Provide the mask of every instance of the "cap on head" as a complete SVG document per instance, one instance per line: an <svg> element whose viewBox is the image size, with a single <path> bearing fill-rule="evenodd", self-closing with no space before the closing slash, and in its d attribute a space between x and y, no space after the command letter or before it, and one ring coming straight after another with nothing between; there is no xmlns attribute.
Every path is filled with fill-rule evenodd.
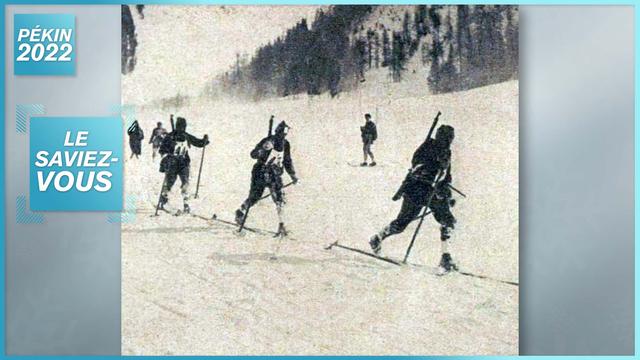
<svg viewBox="0 0 640 360"><path fill-rule="evenodd" d="M162 122L157 122L157 126L160 127L162 127Z"/></svg>
<svg viewBox="0 0 640 360"><path fill-rule="evenodd" d="M279 123L275 130L275 134L278 135L285 135L288 133L288 129L290 129L290 126L287 125L285 121L283 121Z"/></svg>
<svg viewBox="0 0 640 360"><path fill-rule="evenodd" d="M187 125L186 119L182 117L178 117L176 121L176 130L181 131L186 131Z"/></svg>
<svg viewBox="0 0 640 360"><path fill-rule="evenodd" d="M370 120L371 118L371 114L367 113L364 115L365 119Z"/></svg>
<svg viewBox="0 0 640 360"><path fill-rule="evenodd" d="M438 129L435 137L437 142L444 145L449 146L452 142L454 138L454 128L451 126L447 125L443 125L438 128Z"/></svg>

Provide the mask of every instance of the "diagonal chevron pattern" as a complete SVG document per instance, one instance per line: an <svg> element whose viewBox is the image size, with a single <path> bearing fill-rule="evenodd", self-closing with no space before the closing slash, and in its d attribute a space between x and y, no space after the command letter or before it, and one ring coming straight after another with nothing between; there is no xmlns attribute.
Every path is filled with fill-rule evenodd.
<svg viewBox="0 0 640 360"><path fill-rule="evenodd" d="M44 223L44 216L41 214L33 213L28 210L26 197L25 195L21 195L16 198L16 223L23 224L40 224Z"/></svg>
<svg viewBox="0 0 640 360"><path fill-rule="evenodd" d="M41 115L45 113L45 109L44 105L40 104L17 104L16 107L16 133L27 133L27 123L30 117L34 115Z"/></svg>
<svg viewBox="0 0 640 360"><path fill-rule="evenodd" d="M112 213L107 216L107 221L110 223L130 223L135 222L136 216L136 212L137 208L136 205L137 197L133 195L127 195L125 198L124 208L122 212L118 213Z"/></svg>
<svg viewBox="0 0 640 360"><path fill-rule="evenodd" d="M124 105L118 104L110 107L110 111L117 113L124 119L125 123L125 128L127 128L132 125L135 120L135 113L134 106L132 105Z"/></svg>

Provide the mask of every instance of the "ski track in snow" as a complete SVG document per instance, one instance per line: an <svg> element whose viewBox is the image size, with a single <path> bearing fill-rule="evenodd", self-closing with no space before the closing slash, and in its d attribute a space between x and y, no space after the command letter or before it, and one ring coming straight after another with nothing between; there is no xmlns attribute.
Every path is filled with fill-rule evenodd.
<svg viewBox="0 0 640 360"><path fill-rule="evenodd" d="M251 233L236 235L233 227L188 216L176 217L165 213L151 218L162 180L157 161L151 162L151 145L144 143L140 160L125 158L125 192L138 198L135 222L122 225L122 352L127 355L351 355L362 354L468 355L518 353L518 286L453 274L436 278L424 267L398 266L340 249L324 250L333 241L368 251L368 238L395 217L401 204L390 200L405 175L413 152L423 140L437 111L442 111L441 124L452 124L457 131L453 147L453 184L468 195L467 200L459 197L453 211L458 220L449 249L462 270L505 280L518 282L518 82L514 81L463 92L436 96L414 96L425 89L424 81L382 85L384 81L371 81L363 89L331 99L325 96L310 99L305 96L252 103L199 100L173 112L188 119L188 132L200 137L207 132L212 142L206 152L199 198L190 200L193 213L208 217L215 213L224 220L233 220L233 213L248 193L252 163L249 152L266 133L270 113L293 126L289 138L300 184L287 188L287 222L292 238L282 239ZM410 257L410 262L435 267L439 259L439 228L431 216L426 219ZM362 168L347 165L361 162L360 128L364 111L374 114L380 136L373 149L380 167ZM277 229L276 209L269 198L252 208L246 225L272 231ZM382 255L401 260L417 223L383 243ZM168 112L137 107L136 116L148 137L157 120L169 127ZM194 193L202 149L192 148L191 189ZM182 207L178 180L169 199L172 208Z"/></svg>

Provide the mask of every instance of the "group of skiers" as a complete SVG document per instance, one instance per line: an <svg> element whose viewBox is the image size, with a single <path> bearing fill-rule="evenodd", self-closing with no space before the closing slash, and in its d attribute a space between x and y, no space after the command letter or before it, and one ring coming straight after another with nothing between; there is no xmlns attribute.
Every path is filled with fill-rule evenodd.
<svg viewBox="0 0 640 360"><path fill-rule="evenodd" d="M142 141L144 138L144 133L137 120L135 120L129 127L127 132L129 137L129 143L131 151L131 155L130 158L136 157L137 159L141 155L142 147ZM153 129L149 144L152 144L152 156L154 160L163 140L167 133L166 129L163 127L161 122L157 122L157 127Z"/></svg>
<svg viewBox="0 0 640 360"><path fill-rule="evenodd" d="M454 128L445 124L438 128L434 139L429 134L413 155L409 172L393 199L394 201L403 198L400 210L396 218L369 239L369 245L376 255L380 252L383 241L391 235L402 233L411 222L426 215L428 209L440 226L440 236L442 251L439 267L444 273L456 268L446 246L456 222L450 208L455 204L451 190L451 147L454 137ZM286 202L282 176L286 171L294 185L298 182L291 155L291 145L286 138L291 128L282 120L273 133L269 129L269 134L259 142L249 154L256 161L251 171L251 183L248 196L235 212L235 220L239 226L243 227L250 208L262 198L265 190L269 189L271 197L275 204L279 221L277 235L286 236L284 210ZM188 133L186 119L177 117L174 131L167 133L159 121L149 142L153 145L153 157L158 151L162 158L159 171L165 174L165 178L157 207L163 208L168 201L168 195L177 178L181 180L181 192L183 200L183 213L189 213L189 188L190 166L189 148L193 146L201 148L209 144L208 135L198 138ZM370 114L365 114L365 125L360 128L363 145L364 166L376 166L372 146L379 134ZM136 121L129 130L130 142L137 138L137 146L131 145L132 152L138 156L140 152L140 142L144 137ZM170 121L173 125L173 114ZM432 129L437 122L437 116ZM369 157L371 162L367 163Z"/></svg>

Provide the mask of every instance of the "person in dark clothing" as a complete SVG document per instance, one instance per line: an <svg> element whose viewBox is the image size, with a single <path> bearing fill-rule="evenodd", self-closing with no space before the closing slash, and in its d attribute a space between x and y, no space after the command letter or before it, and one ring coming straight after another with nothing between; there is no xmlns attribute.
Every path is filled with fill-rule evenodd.
<svg viewBox="0 0 640 360"><path fill-rule="evenodd" d="M371 150L373 143L377 138L377 129L375 123L371 119L371 115L367 113L365 116L366 121L364 126L360 127L361 132L361 136L363 144L363 153L364 161L360 166L367 166L367 159L368 155L371 159L369 166L375 166L376 164L374 156Z"/></svg>
<svg viewBox="0 0 640 360"><path fill-rule="evenodd" d="M189 196L189 185L190 165L189 148L193 146L201 148L209 144L208 135L204 134L204 138L200 139L186 132L187 124L186 120L182 117L178 117L175 126L175 130L167 134L162 141L159 152L163 157L160 164L160 172L165 173L165 179L160 198L160 207L162 208L168 201L168 195L178 176L181 182L181 191L183 199L183 208L185 213L190 213L190 208L188 204Z"/></svg>
<svg viewBox="0 0 640 360"><path fill-rule="evenodd" d="M132 153L130 157L136 156L137 159L141 153L141 144L144 137L144 133L136 119L130 127L129 127L127 132L129 137L129 143Z"/></svg>
<svg viewBox="0 0 640 360"><path fill-rule="evenodd" d="M400 192L403 200L399 214L392 222L370 238L369 243L373 251L377 254L381 249L381 242L389 236L403 232L410 223L418 217L423 207L428 206L437 222L441 225L440 230L440 236L442 248L442 255L440 263L441 270L448 271L456 267L447 248L447 241L450 237L456 221L450 209L455 203L449 185L452 181L451 172L451 153L450 146L454 138L454 128L444 124L437 131L435 139L427 139L415 152L412 159L412 167L401 187Z"/></svg>
<svg viewBox="0 0 640 360"><path fill-rule="evenodd" d="M289 175L294 183L298 182L291 156L290 144L286 137L290 127L283 121L276 128L274 134L267 137L261 140L250 153L251 157L256 160L252 170L250 191L247 198L236 212L236 223L241 224L248 209L256 203L262 196L266 188L269 188L273 200L276 205L279 220L279 224L277 234L285 236L287 233L284 223L284 215L285 195L283 189L282 176L285 170Z"/></svg>
<svg viewBox="0 0 640 360"><path fill-rule="evenodd" d="M159 150L163 140L167 133L166 129L162 127L162 122L157 122L157 127L153 129L151 138L150 139L149 144L152 144L152 157L154 160Z"/></svg>

